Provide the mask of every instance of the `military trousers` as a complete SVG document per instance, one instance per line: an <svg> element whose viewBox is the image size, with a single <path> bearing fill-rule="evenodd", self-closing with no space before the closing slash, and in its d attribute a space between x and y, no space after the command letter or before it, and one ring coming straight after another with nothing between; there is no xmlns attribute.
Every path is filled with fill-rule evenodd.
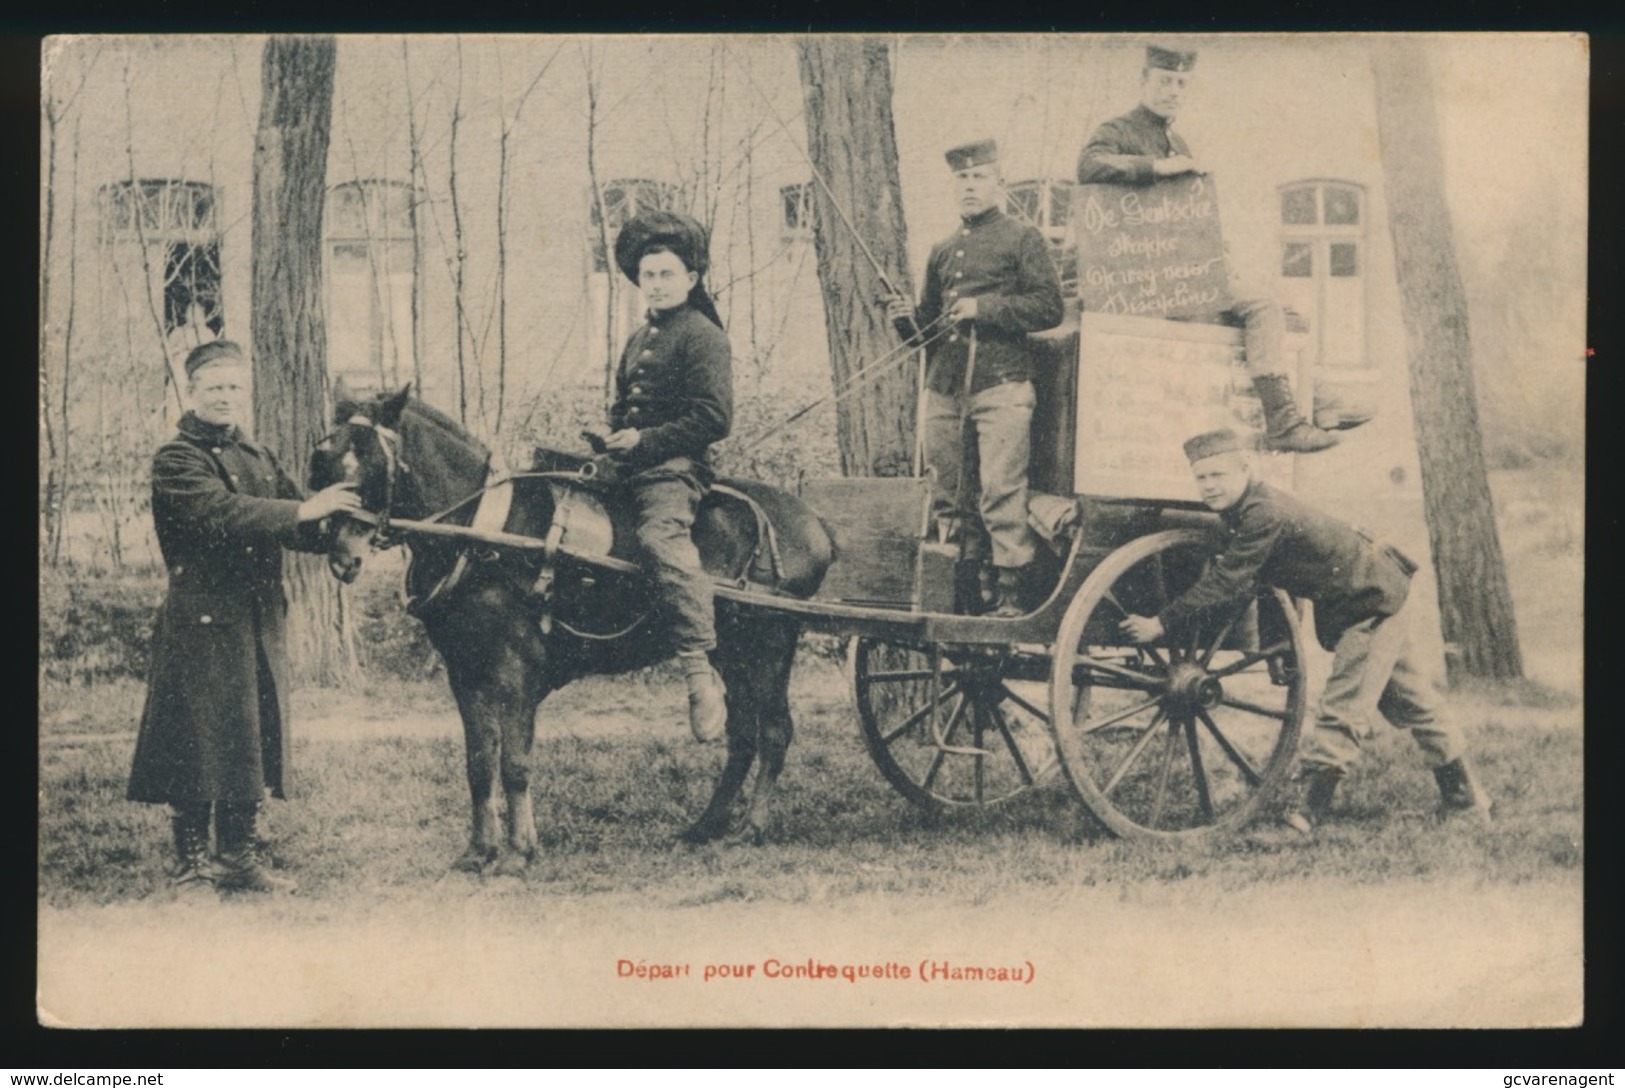
<svg viewBox="0 0 1625 1088"><path fill-rule="evenodd" d="M686 468L688 459L675 459L631 477L626 483L637 518L636 533L644 568L654 584L661 613L673 631L677 652L708 652L716 648L714 601L711 579L703 570L692 532L698 508L706 489Z"/></svg>
<svg viewBox="0 0 1625 1088"><path fill-rule="evenodd" d="M1033 561L1037 542L1027 520L1030 430L1036 395L1031 381L1004 382L966 397L927 391L926 422L926 462L935 471L935 509L963 513L976 495L976 507L991 541L993 565L1015 569Z"/></svg>
<svg viewBox="0 0 1625 1088"><path fill-rule="evenodd" d="M1254 378L1288 373L1284 348L1285 320L1283 311L1277 303L1268 299L1250 299L1235 302L1225 316L1242 328L1246 367L1250 376Z"/></svg>
<svg viewBox="0 0 1625 1088"><path fill-rule="evenodd" d="M1301 749L1303 765L1346 771L1359 760L1362 743L1371 736L1378 715L1395 727L1409 731L1431 769L1461 757L1465 748L1458 729L1441 713L1441 700L1430 674L1417 657L1410 631L1409 608L1403 608L1395 616L1370 618L1347 629L1337 643L1329 676L1318 707L1316 720Z"/></svg>

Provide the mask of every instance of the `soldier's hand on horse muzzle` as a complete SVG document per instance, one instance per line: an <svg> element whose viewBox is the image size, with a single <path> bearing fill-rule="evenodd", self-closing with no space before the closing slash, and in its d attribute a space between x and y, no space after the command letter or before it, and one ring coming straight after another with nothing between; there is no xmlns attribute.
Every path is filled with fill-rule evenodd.
<svg viewBox="0 0 1625 1088"><path fill-rule="evenodd" d="M329 486L306 499L298 508L296 520L300 522L319 521L332 515L348 513L361 510L362 505L355 483L344 481Z"/></svg>

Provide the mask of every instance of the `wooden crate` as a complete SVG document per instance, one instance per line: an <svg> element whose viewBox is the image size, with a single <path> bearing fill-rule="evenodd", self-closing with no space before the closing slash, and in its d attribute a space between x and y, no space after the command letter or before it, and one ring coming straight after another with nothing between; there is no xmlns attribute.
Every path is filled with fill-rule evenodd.
<svg viewBox="0 0 1625 1088"><path fill-rule="evenodd" d="M839 552L818 593L817 598L917 609L921 604L917 573L919 549L929 509L930 491L928 480L909 477L897 478L829 478L803 481L800 494L832 530Z"/></svg>

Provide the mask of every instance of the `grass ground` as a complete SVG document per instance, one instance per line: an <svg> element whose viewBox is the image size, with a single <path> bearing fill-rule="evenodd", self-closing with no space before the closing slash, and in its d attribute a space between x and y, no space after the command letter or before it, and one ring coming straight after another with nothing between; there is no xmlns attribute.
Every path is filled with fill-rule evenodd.
<svg viewBox="0 0 1625 1088"><path fill-rule="evenodd" d="M723 754L688 741L680 686L661 674L580 681L543 704L534 761L540 853L524 879L484 879L446 872L465 840L467 813L460 729L441 682L393 683L355 692L300 691L295 704L297 800L269 805L267 827L301 892L204 916L167 889L167 824L162 810L123 801L142 686L132 682L45 686L41 707L40 897L42 946L64 963L92 946L113 957L134 954L124 935L239 925L264 934L405 924L428 947L532 921L565 942L549 966L575 962L562 932L596 933L594 948L627 948L627 936L687 927L658 947L692 947L698 934L727 954L777 918L795 943L811 932L868 948L841 919L878 918L866 933L888 933L917 913L934 935L971 926L988 955L1031 933L1055 964L1070 956L1067 919L1081 912L1150 959L1121 965L1121 985L1148 986L1147 1006L1130 1015L1103 992L1098 1009L1074 1022L1554 1023L1577 1010L1578 914L1583 857L1579 591L1581 525L1567 503L1566 482L1524 473L1495 480L1523 640L1537 683L1457 694L1452 701L1498 809L1493 831L1433 819L1434 786L1406 737L1383 730L1342 791L1339 815L1310 846L1261 829L1197 851L1113 840L1095 829L1059 780L998 811L931 817L901 801L866 758L840 668L813 654L798 669L791 692L798 727L766 847L677 847L672 838L703 806ZM1321 1003L1313 1016L1281 1004L1283 993L1352 1000L1343 985L1357 965L1403 954L1422 994L1443 978L1451 984L1413 1017L1403 985L1374 1013ZM1515 1002L1485 1020L1461 1003L1485 956L1509 969L1519 954L1540 961L1517 968L1563 998L1526 1014ZM1248 967L1288 977L1321 955L1335 966L1231 1004L1237 952L1271 930L1295 933ZM1210 1002L1176 1014L1149 980L1171 970L1195 971ZM1139 928L1142 915L1202 935L1195 948L1155 941ZM538 954L498 941L480 970L515 970ZM378 948L359 972L396 970L393 948ZM531 1022L581 1022L552 1005ZM1343 948L1326 930L1350 929L1364 944ZM685 1022L685 1014L656 1009L644 1023ZM450 1022L510 1023L501 1010ZM440 1022L433 1010L405 1016L412 1023ZM1442 966L1427 958L1449 944L1452 958ZM121 1022L148 1022L125 1006ZM1013 1022L1055 1022L1039 1012ZM926 938L909 926L899 942Z"/></svg>

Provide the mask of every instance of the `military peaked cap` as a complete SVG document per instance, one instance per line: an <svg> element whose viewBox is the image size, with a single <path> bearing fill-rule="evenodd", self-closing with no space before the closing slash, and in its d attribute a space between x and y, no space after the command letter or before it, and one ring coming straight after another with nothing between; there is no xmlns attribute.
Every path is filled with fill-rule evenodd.
<svg viewBox="0 0 1625 1088"><path fill-rule="evenodd" d="M1170 49L1148 44L1146 51L1146 67L1182 72L1187 72L1193 69L1198 54L1194 51L1184 51Z"/></svg>
<svg viewBox="0 0 1625 1088"><path fill-rule="evenodd" d="M227 361L240 363L244 362L246 357L240 346L234 342L227 340L214 340L202 344L192 350L187 356L184 363L184 369L188 378L192 377L197 370L214 363Z"/></svg>
<svg viewBox="0 0 1625 1088"><path fill-rule="evenodd" d="M1206 458L1229 452L1250 451L1257 448L1257 439L1250 435L1245 435L1231 428L1222 428L1198 435L1186 441L1183 446L1187 458L1193 464Z"/></svg>
<svg viewBox="0 0 1625 1088"><path fill-rule="evenodd" d="M678 212L657 209L641 213L625 223L615 241L615 258L617 266L634 284L638 282L638 267L642 257L651 246L665 246L677 255L689 269L703 276L708 268L708 236L706 230L697 220Z"/></svg>
<svg viewBox="0 0 1625 1088"><path fill-rule="evenodd" d="M984 139L959 146L945 151L945 157L950 169L956 172L980 165L998 162L998 149L995 139Z"/></svg>

